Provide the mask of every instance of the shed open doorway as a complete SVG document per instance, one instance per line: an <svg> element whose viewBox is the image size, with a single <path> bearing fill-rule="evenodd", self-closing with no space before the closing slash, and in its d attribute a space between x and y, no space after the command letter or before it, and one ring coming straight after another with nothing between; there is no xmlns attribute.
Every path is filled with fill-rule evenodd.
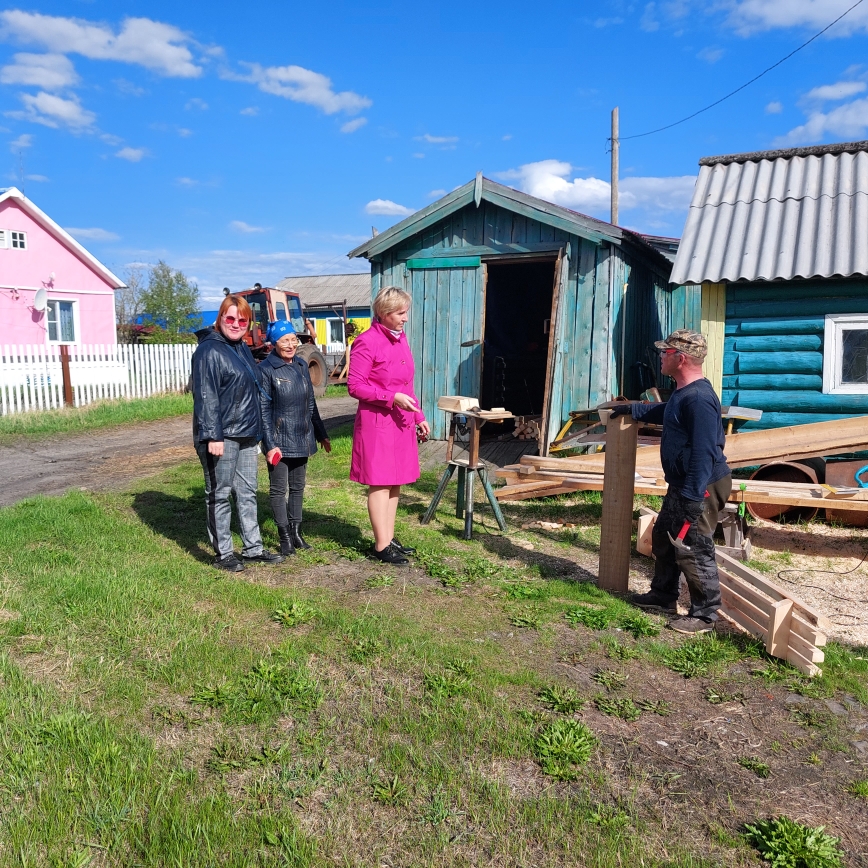
<svg viewBox="0 0 868 868"><path fill-rule="evenodd" d="M550 334L553 320L553 293L556 259L530 261L488 262L485 295L484 348L482 358L481 406L485 409L504 407L515 415L538 416L543 415L546 396L546 381Z"/></svg>

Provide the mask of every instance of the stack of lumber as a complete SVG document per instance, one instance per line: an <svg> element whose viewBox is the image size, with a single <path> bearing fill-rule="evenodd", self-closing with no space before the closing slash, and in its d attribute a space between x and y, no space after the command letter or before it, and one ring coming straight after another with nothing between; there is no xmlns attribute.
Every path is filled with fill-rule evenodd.
<svg viewBox="0 0 868 868"><path fill-rule="evenodd" d="M603 468L588 464L589 459L595 461L596 456L562 459L523 455L519 463L497 469L494 474L508 483L495 491L498 501L514 501L581 491L603 491ZM839 488L811 483L790 483L765 480L736 480L729 501L733 503L763 503L868 512L868 489ZM634 491L638 494L662 496L666 494L667 487L661 471L642 462L642 457L646 449L640 448L638 452Z"/></svg>
<svg viewBox="0 0 868 868"><path fill-rule="evenodd" d="M517 416L515 422L515 427L512 433L513 437L520 440L539 440L541 416Z"/></svg>
<svg viewBox="0 0 868 868"><path fill-rule="evenodd" d="M812 457L820 457L868 449L868 418L862 417L734 434L726 436L725 455L732 468ZM499 500L519 500L583 490L602 490L605 453L567 458L524 456L519 464L498 469L496 475L508 483L496 493ZM737 480L730 501L868 511L868 491L811 484L751 480L746 482L746 491L738 490L741 480ZM658 445L640 445L636 453L636 493L662 495L666 492Z"/></svg>
<svg viewBox="0 0 868 868"><path fill-rule="evenodd" d="M716 557L720 578L722 601L721 614L755 637L765 642L767 653L788 662L805 675L812 677L823 673L817 664L824 661L823 647L827 641L826 633L832 626L829 620L794 595L728 556L718 551Z"/></svg>

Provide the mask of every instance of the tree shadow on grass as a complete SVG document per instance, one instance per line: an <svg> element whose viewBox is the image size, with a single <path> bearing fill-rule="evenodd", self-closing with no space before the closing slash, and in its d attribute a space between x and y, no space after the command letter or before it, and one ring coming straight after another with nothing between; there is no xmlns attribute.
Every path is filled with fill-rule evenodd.
<svg viewBox="0 0 868 868"><path fill-rule="evenodd" d="M597 576L570 559L534 550L528 550L513 543L509 537L493 535L485 535L480 538L485 549L501 558L520 560L528 566L538 569L541 578L568 581L597 583Z"/></svg>

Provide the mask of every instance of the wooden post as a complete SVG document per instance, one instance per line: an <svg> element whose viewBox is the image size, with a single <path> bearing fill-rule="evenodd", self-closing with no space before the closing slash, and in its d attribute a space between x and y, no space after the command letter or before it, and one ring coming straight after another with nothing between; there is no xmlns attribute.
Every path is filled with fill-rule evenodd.
<svg viewBox="0 0 868 868"><path fill-rule="evenodd" d="M619 217L619 191L618 187L619 171L619 150L620 146L619 133L619 108L615 107L612 111L611 118L611 213L610 222L617 225Z"/></svg>
<svg viewBox="0 0 868 868"><path fill-rule="evenodd" d="M64 406L73 406L74 401L70 370L70 357L68 345L64 344L60 346L61 367L62 371L63 386Z"/></svg>
<svg viewBox="0 0 868 868"><path fill-rule="evenodd" d="M628 414L609 418L607 425L603 488L603 502L599 572L599 588L625 593L628 589L637 443L639 425Z"/></svg>

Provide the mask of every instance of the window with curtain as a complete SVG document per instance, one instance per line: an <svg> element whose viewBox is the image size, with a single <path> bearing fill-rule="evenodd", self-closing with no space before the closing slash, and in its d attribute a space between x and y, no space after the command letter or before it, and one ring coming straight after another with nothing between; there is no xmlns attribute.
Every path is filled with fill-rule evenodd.
<svg viewBox="0 0 868 868"><path fill-rule="evenodd" d="M70 301L49 300L47 305L46 314L49 341L66 343L75 341L74 302Z"/></svg>

